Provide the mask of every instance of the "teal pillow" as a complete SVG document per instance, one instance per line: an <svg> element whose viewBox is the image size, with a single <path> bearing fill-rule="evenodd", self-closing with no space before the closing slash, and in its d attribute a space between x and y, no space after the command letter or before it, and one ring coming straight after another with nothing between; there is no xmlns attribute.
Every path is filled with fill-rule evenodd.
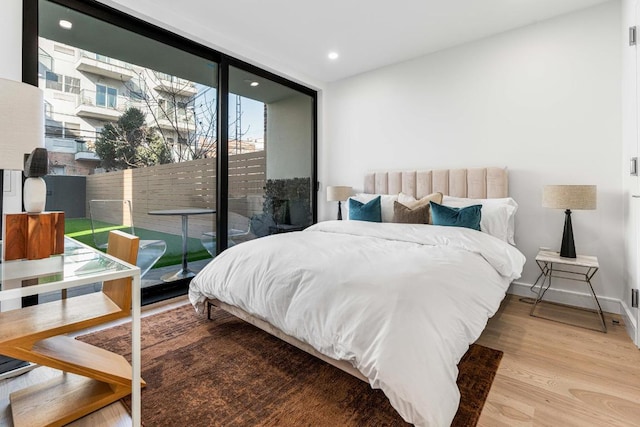
<svg viewBox="0 0 640 427"><path fill-rule="evenodd" d="M357 220L373 222L382 222L381 217L381 197L378 196L365 204L351 198L349 200L349 220Z"/></svg>
<svg viewBox="0 0 640 427"><path fill-rule="evenodd" d="M433 225L453 226L469 228L480 231L481 209L483 205L475 205L459 208L444 206L431 201L430 204L431 216Z"/></svg>

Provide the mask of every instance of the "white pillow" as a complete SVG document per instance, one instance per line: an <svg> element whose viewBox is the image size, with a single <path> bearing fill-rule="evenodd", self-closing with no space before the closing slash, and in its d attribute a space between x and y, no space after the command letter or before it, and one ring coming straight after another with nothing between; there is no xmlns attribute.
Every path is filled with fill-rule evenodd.
<svg viewBox="0 0 640 427"><path fill-rule="evenodd" d="M515 215L519 205L511 198L479 199L461 198L444 195L442 205L453 207L464 207L478 204L482 204L480 228L484 232L511 244L515 245L514 235L515 233Z"/></svg>
<svg viewBox="0 0 640 427"><path fill-rule="evenodd" d="M363 193L359 193L354 196L350 197L350 199L353 199L362 203L367 203L375 198L379 196L381 197L381 216L382 222L393 222L394 210L393 203L398 200L398 195L386 195ZM349 205L348 200L345 204L347 208L347 218L349 218L348 205Z"/></svg>

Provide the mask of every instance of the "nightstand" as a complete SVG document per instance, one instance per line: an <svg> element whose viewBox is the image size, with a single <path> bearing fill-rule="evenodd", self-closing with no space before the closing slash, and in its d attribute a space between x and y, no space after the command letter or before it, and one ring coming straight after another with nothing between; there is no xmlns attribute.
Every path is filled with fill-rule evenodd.
<svg viewBox="0 0 640 427"><path fill-rule="evenodd" d="M544 295L551 285L551 278L557 278L571 280L586 283L594 299L597 309L596 311L587 309L577 308L575 309L590 311L598 314L601 325L600 331L606 333L607 329L603 313L597 297L592 286L591 281L599 268L598 258L594 256L579 255L575 258L569 258L561 257L558 252L540 250L536 257L536 262L541 271L532 288L532 291L539 283L539 289L531 310L530 315L534 317L538 317L563 322L560 320L555 319L539 314L534 313L539 303L543 302Z"/></svg>

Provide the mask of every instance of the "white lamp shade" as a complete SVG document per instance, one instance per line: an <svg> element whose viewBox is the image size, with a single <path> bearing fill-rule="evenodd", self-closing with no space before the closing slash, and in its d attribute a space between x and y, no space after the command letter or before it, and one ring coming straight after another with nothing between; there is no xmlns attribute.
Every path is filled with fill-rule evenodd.
<svg viewBox="0 0 640 427"><path fill-rule="evenodd" d="M327 201L344 201L348 199L351 195L352 191L352 187L346 186L327 186Z"/></svg>
<svg viewBox="0 0 640 427"><path fill-rule="evenodd" d="M44 104L43 91L37 87L20 82L0 78L0 153L0 169L11 170L23 170L24 162L24 155L32 152L34 148L44 147Z"/></svg>
<svg viewBox="0 0 640 427"><path fill-rule="evenodd" d="M562 209L585 210L594 210L597 206L597 185L546 185L543 189L543 195L542 206L547 208Z"/></svg>

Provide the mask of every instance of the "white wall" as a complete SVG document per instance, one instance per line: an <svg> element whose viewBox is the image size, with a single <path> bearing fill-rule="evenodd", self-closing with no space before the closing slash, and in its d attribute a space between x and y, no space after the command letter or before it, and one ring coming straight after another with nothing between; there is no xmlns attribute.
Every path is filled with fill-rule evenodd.
<svg viewBox="0 0 640 427"><path fill-rule="evenodd" d="M312 134L313 130L312 113L313 106L311 97L304 95L297 95L267 104L267 178L272 179L279 179L311 177L312 165Z"/></svg>
<svg viewBox="0 0 640 427"><path fill-rule="evenodd" d="M3 41L0 45L0 53L2 60L0 63L0 77L8 79L21 81L22 42L22 0L4 0L2 6L2 13L0 13L0 37Z"/></svg>
<svg viewBox="0 0 640 427"><path fill-rule="evenodd" d="M521 281L532 284L539 272L534 259L540 246L559 249L564 218L563 211L541 208L542 187L546 184L596 184L598 188L598 209L594 211L575 211L572 216L577 252L598 255L602 268L593 281L597 294L617 299L622 298L624 237L623 215L621 117L621 63L620 2L614 1L602 5L360 75L331 84L325 92L325 147L320 153L320 175L323 190L327 185L349 185L361 190L365 172L378 169L419 169L460 167L507 166L510 172L510 192L520 205L516 228L517 246L528 258ZM335 206L321 203L320 219L332 217ZM554 286L584 292L580 284L554 282Z"/></svg>
<svg viewBox="0 0 640 427"><path fill-rule="evenodd" d="M622 183L626 165L622 139L622 128L620 2L613 2L364 74L329 85L325 93L320 93L320 115L324 124L319 130L319 177L322 185L351 185L360 189L365 171L387 168L400 169L497 165L509 167L511 194L521 204L517 219L517 245L528 258L522 282L532 282L538 273L533 259L539 246L558 248L562 230L563 213L540 208L542 185L554 183L598 184L599 209L595 211L576 211L573 216L577 252L598 254L602 267L595 280L597 294L622 299L627 290L624 284L624 213L626 185ZM4 0L0 17L0 35L4 41L0 47L0 77L21 80L21 0ZM319 196L320 219L331 218L336 206L325 204L322 192ZM134 5L132 1L120 0L118 6L145 19L145 12L128 9L121 4ZM165 15L148 18L154 24L170 18ZM277 66L265 60L257 64L273 69ZM583 290L563 282L563 288ZM214 41L195 40L217 47ZM103 0L109 4L116 5L115 0ZM295 72L284 73L295 79Z"/></svg>
<svg viewBox="0 0 640 427"><path fill-rule="evenodd" d="M640 209L640 198L633 198L632 195L640 195L638 176L629 176L629 162L631 158L639 156L638 143L638 46L629 46L626 42L629 27L640 24L637 6L637 0L622 0L622 23L621 28L623 41L622 58L622 103L623 173L624 211L625 234L624 283L622 294L622 301L624 320L630 335L636 339L636 344L640 343L637 339L637 331L638 309L631 307L631 290L638 287L640 263L638 259L638 248L640 233L639 227Z"/></svg>
<svg viewBox="0 0 640 427"><path fill-rule="evenodd" d="M2 3L2 13L0 13L0 44L0 78L21 81L22 75L22 0L4 0ZM21 193L15 187L10 193L4 194L3 203L3 213L21 212ZM18 185L21 181L21 172L12 172L13 178L12 185Z"/></svg>

